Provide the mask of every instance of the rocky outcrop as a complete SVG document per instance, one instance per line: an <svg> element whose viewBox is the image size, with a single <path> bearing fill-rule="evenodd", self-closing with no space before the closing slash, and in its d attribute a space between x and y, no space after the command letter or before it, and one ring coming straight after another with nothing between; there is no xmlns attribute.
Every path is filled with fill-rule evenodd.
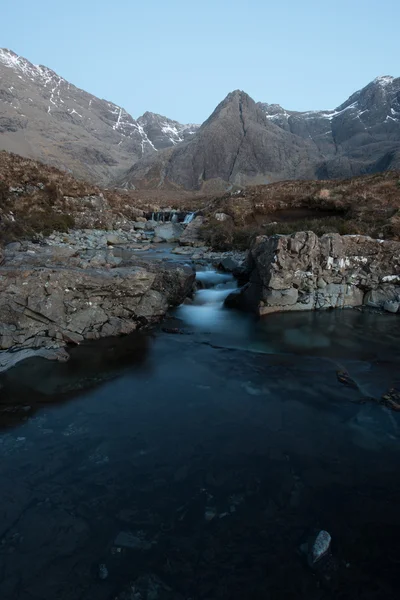
<svg viewBox="0 0 400 600"><path fill-rule="evenodd" d="M384 76L377 78L362 89L356 92L335 110L299 112L289 111L278 105L258 104L264 111L269 121L277 125L283 130L305 139L311 140L323 154L324 158L317 168L317 176L324 179L346 177L390 169L398 169L400 165L399 141L400 137L400 78Z"/></svg>
<svg viewBox="0 0 400 600"><path fill-rule="evenodd" d="M197 216L189 223L183 233L179 239L180 245L185 246L199 246L199 247L204 245L204 241L201 236L201 229L205 221L204 217L200 216Z"/></svg>
<svg viewBox="0 0 400 600"><path fill-rule="evenodd" d="M227 96L191 138L175 147L160 151L157 155L146 157L139 161L117 181L122 185L138 187L181 186L187 189L200 189L206 181L212 182L216 189L226 187L227 181L241 186L250 183L268 183L277 179L311 178L315 173L314 165L322 160L322 156L314 144L280 128L266 118L264 111L243 91L237 90Z"/></svg>
<svg viewBox="0 0 400 600"><path fill-rule="evenodd" d="M154 230L155 236L159 238L163 241L170 242L174 242L178 241L184 230L183 224L177 223L167 222L169 223L162 223L155 226Z"/></svg>
<svg viewBox="0 0 400 600"><path fill-rule="evenodd" d="M229 299L228 304L251 308L261 315L284 311L315 310L356 306L366 304L383 309L386 302L391 302L392 313L400 297L400 243L374 239L364 236L341 236L337 234L326 234L320 238L311 232L300 232L289 236L261 236L256 239L249 253L248 260L248 269L250 273L250 281L236 296Z"/></svg>
<svg viewBox="0 0 400 600"><path fill-rule="evenodd" d="M129 333L139 327L159 320L166 312L169 306L180 304L190 292L194 281L194 272L191 267L175 262L151 260L146 261L137 257L134 250L127 248L99 248L91 250L77 249L68 245L39 247L32 244L27 248L6 250L5 259L0 268L0 350L14 350L30 348L57 348L69 343L79 343L84 340Z"/></svg>

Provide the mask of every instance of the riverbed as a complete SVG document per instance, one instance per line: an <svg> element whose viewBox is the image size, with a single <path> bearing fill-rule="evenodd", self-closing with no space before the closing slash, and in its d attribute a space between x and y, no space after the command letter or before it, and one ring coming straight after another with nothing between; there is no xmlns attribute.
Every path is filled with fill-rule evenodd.
<svg viewBox="0 0 400 600"><path fill-rule="evenodd" d="M397 598L400 536L399 415L378 402L384 393L400 384L400 354L397 316L352 310L274 315L260 320L222 307L225 297L237 286L231 275L197 264L198 291L192 301L172 311L166 321L150 332L84 344L71 350L71 361L58 364L30 358L1 376L0 451L0 596L2 600L165 600L386 599ZM304 553L304 543L320 530L327 530L333 538L328 562L311 567ZM337 372L349 374L346 383Z"/></svg>

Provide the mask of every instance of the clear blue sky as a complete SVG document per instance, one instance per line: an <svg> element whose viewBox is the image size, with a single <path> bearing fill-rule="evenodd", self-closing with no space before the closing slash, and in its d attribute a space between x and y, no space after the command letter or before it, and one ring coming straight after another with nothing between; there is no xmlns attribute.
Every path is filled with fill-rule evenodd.
<svg viewBox="0 0 400 600"><path fill-rule="evenodd" d="M3 3L1 44L34 62L48 66L79 87L122 106L136 118L147 110L166 115L182 122L202 122L231 90L242 89L258 101L280 104L289 109L300 110L333 108L378 75L400 75L400 0L335 0L329 3L318 0L290 0L269 2L264 0L112 0L17 0Z"/></svg>

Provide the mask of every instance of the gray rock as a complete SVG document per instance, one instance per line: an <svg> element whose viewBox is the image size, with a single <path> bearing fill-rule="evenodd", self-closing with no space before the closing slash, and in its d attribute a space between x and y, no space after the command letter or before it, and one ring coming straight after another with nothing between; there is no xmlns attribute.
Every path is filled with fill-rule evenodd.
<svg viewBox="0 0 400 600"><path fill-rule="evenodd" d="M123 258L95 251L89 251L86 259L77 256L73 249L48 246L36 249L35 254L9 255L0 269L0 350L16 350L58 348L68 343L79 343L83 340L129 333L144 323L155 322L162 318L169 306L180 304L191 291L195 277L193 268L178 262L166 261L159 263L136 258L133 251ZM11 366L12 362L9 355L3 359L3 366ZM119 261L120 266L113 266L112 259ZM93 263L94 256L97 262Z"/></svg>
<svg viewBox="0 0 400 600"><path fill-rule="evenodd" d="M227 300L243 306L250 306L261 315L288 310L318 310L359 306L364 303L382 307L386 301L398 302L400 288L391 283L400 271L400 242L376 240L365 236L341 236L337 234L327 234L319 238L313 232L300 232L289 236L261 236L256 239L251 248L247 262L250 272L250 284L237 295Z"/></svg>
<svg viewBox="0 0 400 600"><path fill-rule="evenodd" d="M160 238L164 241L171 242L177 242L182 234L184 228L182 224L167 222L169 223L158 224L154 229L156 237Z"/></svg>
<svg viewBox="0 0 400 600"><path fill-rule="evenodd" d="M143 222L141 221L139 222L135 222L133 225L134 229L137 230L145 230L147 227L147 222Z"/></svg>
<svg viewBox="0 0 400 600"><path fill-rule="evenodd" d="M232 221L232 218L229 214L219 212L214 214L214 218L218 221L222 222L227 221Z"/></svg>
<svg viewBox="0 0 400 600"><path fill-rule="evenodd" d="M140 537L129 532L121 531L117 536L114 541L114 545L118 547L128 548L135 550L150 550L153 544L145 540Z"/></svg>
<svg viewBox="0 0 400 600"><path fill-rule="evenodd" d="M6 250L12 252L17 252L21 250L22 246L21 242L13 242L8 244L7 243Z"/></svg>
<svg viewBox="0 0 400 600"><path fill-rule="evenodd" d="M204 217L200 216L197 216L187 225L185 230L179 239L180 245L185 246L204 246L204 241L201 237L201 228L205 221Z"/></svg>
<svg viewBox="0 0 400 600"><path fill-rule="evenodd" d="M391 313L396 313L399 311L400 303L396 301L386 301L384 304L384 310Z"/></svg>
<svg viewBox="0 0 400 600"><path fill-rule="evenodd" d="M330 552L331 540L331 536L326 530L322 530L316 535L314 540L310 542L309 547L308 559L309 559L310 566L313 566Z"/></svg>
<svg viewBox="0 0 400 600"><path fill-rule="evenodd" d="M99 579L104 580L108 578L109 573L107 568L105 564L100 564L98 568L98 573Z"/></svg>

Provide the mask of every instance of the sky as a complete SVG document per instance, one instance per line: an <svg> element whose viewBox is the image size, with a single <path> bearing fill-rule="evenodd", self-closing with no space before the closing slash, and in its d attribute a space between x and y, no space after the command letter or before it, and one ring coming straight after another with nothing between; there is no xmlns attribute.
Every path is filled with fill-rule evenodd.
<svg viewBox="0 0 400 600"><path fill-rule="evenodd" d="M185 123L202 123L231 90L242 89L257 101L280 104L289 110L313 110L334 108L379 75L400 76L400 0L337 0L327 3L315 0L287 0L283 2L263 0L94 0L70 0L63 2L44 0L5 1L2 7L2 31L0 46L11 49L36 64L46 65L78 87L120 105L136 118L148 110Z"/></svg>

